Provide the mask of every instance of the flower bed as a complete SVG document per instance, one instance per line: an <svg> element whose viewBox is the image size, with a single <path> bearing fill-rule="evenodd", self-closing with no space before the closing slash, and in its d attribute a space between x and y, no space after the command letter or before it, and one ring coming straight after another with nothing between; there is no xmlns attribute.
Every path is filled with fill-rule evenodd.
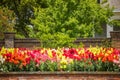
<svg viewBox="0 0 120 80"><path fill-rule="evenodd" d="M68 71L66 72L75 71L110 71L119 72L120 70L119 65L116 63L119 63L119 60L120 50L119 50L112 48L93 47L92 47L88 48L64 48L50 49L46 48L36 49L32 50L23 48L1 48L0 51L0 71L2 72L6 72L29 71L42 71L40 72L49 71L53 71L51 72L60 71Z"/></svg>

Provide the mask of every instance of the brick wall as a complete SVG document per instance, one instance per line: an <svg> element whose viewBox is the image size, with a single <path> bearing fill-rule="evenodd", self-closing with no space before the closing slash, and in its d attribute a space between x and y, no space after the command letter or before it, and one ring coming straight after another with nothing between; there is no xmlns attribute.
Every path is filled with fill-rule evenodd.
<svg viewBox="0 0 120 80"><path fill-rule="evenodd" d="M29 39L15 39L15 42L14 47L19 48L19 47L22 48L27 48L40 47L40 41L36 39L32 39L28 38Z"/></svg>
<svg viewBox="0 0 120 80"><path fill-rule="evenodd" d="M104 46L102 47L107 46L111 46L117 48L119 48L120 50L120 31L113 31L115 32L111 32L111 38L80 38L75 41L74 44L80 45L81 43L85 46L83 47L89 47L90 45L93 46ZM0 47L3 47L4 46L8 48L10 47L23 48L27 48L40 47L40 41L36 39L28 39L30 38L26 39L16 39L15 37L15 33L7 33L4 35L6 35L5 39L1 39L0 42Z"/></svg>
<svg viewBox="0 0 120 80"><path fill-rule="evenodd" d="M120 39L116 39L112 41L112 45L113 43L112 47L116 47L116 48L120 49Z"/></svg>
<svg viewBox="0 0 120 80"><path fill-rule="evenodd" d="M0 73L0 80L120 80L120 73L112 72L17 72L19 73L15 72L10 72L8 73Z"/></svg>
<svg viewBox="0 0 120 80"><path fill-rule="evenodd" d="M111 33L111 41L112 43L111 42L112 45L110 46L120 49L120 31L114 31L112 32Z"/></svg>
<svg viewBox="0 0 120 80"><path fill-rule="evenodd" d="M4 32L4 39L1 39L0 42L0 47L4 47L3 46L7 48L14 48L12 47L19 48L27 48L40 47L40 41L36 39L29 39L31 38L23 39L16 39L15 37L15 33L10 32L6 32L5 34Z"/></svg>
<svg viewBox="0 0 120 80"><path fill-rule="evenodd" d="M0 41L0 47L4 46L4 40L2 38Z"/></svg>
<svg viewBox="0 0 120 80"><path fill-rule="evenodd" d="M97 46L105 46L103 45L107 46L111 46L110 41L111 43L111 39L109 38L80 38L76 40L75 43L75 44L79 45L81 42L84 46L84 47Z"/></svg>
<svg viewBox="0 0 120 80"><path fill-rule="evenodd" d="M81 39L77 39L74 43L74 44L79 45L82 43L84 47L95 46L102 46L107 44L110 43L110 38L79 38ZM29 39L14 39L14 47L17 48L27 48L40 47L40 41L36 39L31 39L27 38ZM0 40L0 47L6 46L5 45L5 44L4 40Z"/></svg>

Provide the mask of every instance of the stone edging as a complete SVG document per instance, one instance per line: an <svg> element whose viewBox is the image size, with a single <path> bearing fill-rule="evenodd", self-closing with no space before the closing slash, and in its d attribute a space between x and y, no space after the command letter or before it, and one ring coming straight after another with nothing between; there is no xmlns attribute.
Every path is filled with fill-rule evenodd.
<svg viewBox="0 0 120 80"><path fill-rule="evenodd" d="M120 72L78 72L74 71L76 72L0 72L0 75L6 75L4 74L9 75L20 75L23 74L21 75L25 74L26 75L35 74L33 75L38 74L43 75L41 74L45 75L46 73L46 75L51 74L55 74L53 75L57 74L60 75L69 74L73 75L71 74L81 74L79 75L83 74L84 76L84 74L91 75L120 75Z"/></svg>

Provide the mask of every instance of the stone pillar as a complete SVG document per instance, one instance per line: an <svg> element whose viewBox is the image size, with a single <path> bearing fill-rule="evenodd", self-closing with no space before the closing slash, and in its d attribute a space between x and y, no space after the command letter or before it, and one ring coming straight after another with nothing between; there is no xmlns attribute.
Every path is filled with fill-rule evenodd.
<svg viewBox="0 0 120 80"><path fill-rule="evenodd" d="M4 35L5 44L5 48L14 48L14 44L15 34L14 32L5 32Z"/></svg>
<svg viewBox="0 0 120 80"><path fill-rule="evenodd" d="M107 24L106 28L107 26L107 29L106 34L107 32L107 38L108 38L112 37L110 36L110 32L113 31L113 26L111 26Z"/></svg>
<svg viewBox="0 0 120 80"><path fill-rule="evenodd" d="M111 32L110 32L112 44L110 45L115 48L120 49L120 31L113 31Z"/></svg>

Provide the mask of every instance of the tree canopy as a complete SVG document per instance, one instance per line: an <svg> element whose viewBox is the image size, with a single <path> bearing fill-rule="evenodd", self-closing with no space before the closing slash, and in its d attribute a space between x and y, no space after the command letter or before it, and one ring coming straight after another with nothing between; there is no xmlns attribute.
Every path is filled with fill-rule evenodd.
<svg viewBox="0 0 120 80"><path fill-rule="evenodd" d="M102 7L99 3L98 5L97 0L1 0L0 5L2 8L0 8L0 12L1 11L3 10L3 7L13 12L10 14L15 14L15 18L13 18L10 20L8 21L11 21L15 19L15 27L13 24L13 28L15 29L18 34L27 37L33 37L37 38L41 40L41 42L47 42L47 45L49 48L48 44L51 46L59 46L57 45L63 46L69 43L70 44L74 40L81 37L83 38L88 37L93 37L95 32L98 33L102 31L101 25L109 22L109 18L110 18L112 14L111 15L112 10L107 7ZM2 27L4 26L8 27L6 25L2 25ZM4 21L2 20L0 20L0 21ZM52 43L54 42L55 44Z"/></svg>
<svg viewBox="0 0 120 80"><path fill-rule="evenodd" d="M45 41L49 42L51 40L56 40L54 41L57 45L57 42L61 41L62 44L65 40L71 41L77 38L83 37L81 38L89 37L93 37L93 36L95 32L97 33L101 32L102 28L101 27L102 24L107 23L109 22L109 18L110 18L112 14L111 15L112 10L107 7L101 7L101 5L96 2L98 1L92 0L53 0L48 0L47 5L48 3L48 7L46 8L39 7L39 9L35 9L35 17L36 17L32 22L34 25L32 32L36 34L34 35L30 34L33 36L37 38L38 38L44 42Z"/></svg>
<svg viewBox="0 0 120 80"><path fill-rule="evenodd" d="M15 25L15 16L13 12L14 11L9 10L9 9L4 7L0 7L0 36L3 37L3 33L7 31L12 32L10 31L14 31L13 27L14 28L13 26Z"/></svg>
<svg viewBox="0 0 120 80"><path fill-rule="evenodd" d="M29 30L27 25L31 25L30 18L34 18L34 15L33 8L37 6L37 0L5 0L1 0L0 5L1 6L6 8L6 6L9 10L13 11L16 17L16 20L14 28L18 34L22 35L26 37L29 37L29 32L28 34ZM38 0L39 1L41 0Z"/></svg>

